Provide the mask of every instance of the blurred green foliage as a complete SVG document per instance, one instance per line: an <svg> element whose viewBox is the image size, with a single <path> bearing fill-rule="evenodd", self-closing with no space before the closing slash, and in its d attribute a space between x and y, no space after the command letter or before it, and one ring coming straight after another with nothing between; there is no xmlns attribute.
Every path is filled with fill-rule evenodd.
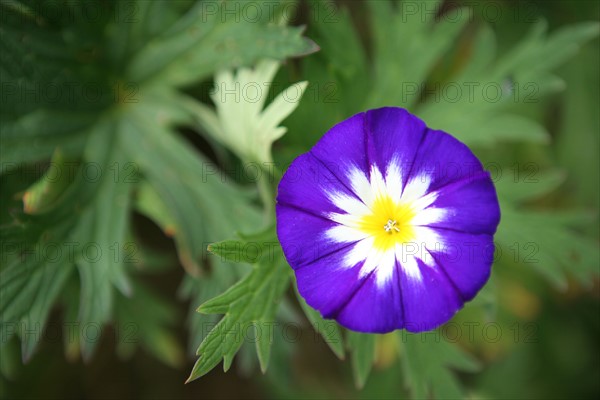
<svg viewBox="0 0 600 400"><path fill-rule="evenodd" d="M595 397L600 391L598 292L599 106L598 3L470 1L262 2L167 1L57 2L1 1L1 167L0 368L2 397L39 396L81 397L87 390L112 397L185 397L197 389L214 397L460 398ZM298 294L274 234L273 194L282 171L298 154L306 151L335 123L365 109L391 105L405 107L434 127L450 132L473 149L495 178L502 209L493 276L482 292L447 325L427 334L368 335L347 331L313 311ZM81 358L98 382L115 382L113 390L85 383L59 388L84 373L65 366L43 326L57 327L66 359L77 364ZM271 101L253 102L232 92L206 94L213 85L259 82ZM126 384L101 370L113 352L140 371L132 380L143 378L145 384ZM235 360L239 374L253 378L251 385L230 373L225 378L212 371L222 361L226 372ZM182 335L184 302L189 304L187 347ZM257 177L239 173L250 163L258 164ZM300 89L294 101L284 102L287 87ZM147 361L146 352L173 369ZM183 388L188 371L191 379L210 374ZM37 390L22 384L39 378ZM189 364L196 349L199 357L193 369ZM258 245L250 256L248 244Z"/></svg>

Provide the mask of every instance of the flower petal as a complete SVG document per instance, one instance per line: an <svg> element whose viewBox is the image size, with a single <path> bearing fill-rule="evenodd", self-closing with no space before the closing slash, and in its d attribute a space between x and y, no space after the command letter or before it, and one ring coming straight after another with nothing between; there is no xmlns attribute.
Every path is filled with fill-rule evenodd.
<svg viewBox="0 0 600 400"><path fill-rule="evenodd" d="M436 227L466 232L494 234L498 225L500 217L500 211L497 196L488 172L482 172L472 177L468 177L445 186L437 191L429 193L426 197L421 200L421 204L430 203L419 213L412 222L416 225Z"/></svg>
<svg viewBox="0 0 600 400"><path fill-rule="evenodd" d="M317 310L326 318L333 318L359 288L361 283L360 272L363 261L359 261L354 265L347 265L347 256L352 247L347 245L332 253L327 254L315 259L295 270L299 292L309 305Z"/></svg>
<svg viewBox="0 0 600 400"><path fill-rule="evenodd" d="M361 171L364 176L368 177L370 169L370 165L368 161L366 149L366 137L364 129L365 119L365 113L360 113L332 127L317 143L310 151L322 164L322 165L330 170L332 174L338 178L342 185L351 190L356 189L351 178L356 171ZM355 192L358 198L360 194Z"/></svg>
<svg viewBox="0 0 600 400"><path fill-rule="evenodd" d="M327 216L331 213L341 213L356 212L361 209L364 213L369 209L349 190L321 163L309 153L297 157L286 171L279 185L277 199L278 204L293 206L316 215Z"/></svg>
<svg viewBox="0 0 600 400"><path fill-rule="evenodd" d="M427 130L424 122L404 109L392 107L386 107L366 112L366 119L369 156L370 162L378 166L380 171L393 176L386 180L391 192L401 192L401 187L395 189L395 185L404 186L407 181L418 150Z"/></svg>
<svg viewBox="0 0 600 400"><path fill-rule="evenodd" d="M389 332L400 327L404 326L402 304L402 298L401 289L399 283L399 273L398 268L393 268L389 279L379 283L375 270L361 280L361 285L335 317L345 327L362 332L379 333Z"/></svg>
<svg viewBox="0 0 600 400"><path fill-rule="evenodd" d="M445 132L437 130L428 130L416 154L410 178L427 176L430 182L429 191L437 190L446 185L464 178L472 177L483 171L483 167L481 163L467 146Z"/></svg>
<svg viewBox="0 0 600 400"><path fill-rule="evenodd" d="M434 259L436 264L445 272L449 279L460 293L464 302L472 299L488 280L491 272L491 267L494 256L494 248L493 236L488 234L472 234L448 230L433 229L443 239L443 243L433 248L428 246L427 250Z"/></svg>
<svg viewBox="0 0 600 400"><path fill-rule="evenodd" d="M303 210L290 206L282 205L278 205L277 210L277 234L281 243L284 253L288 262L293 269L297 269L319 258L359 241L363 237L358 237L354 240L351 238L345 241L333 239L329 233L331 229L341 226L326 218L308 213Z"/></svg>
<svg viewBox="0 0 600 400"><path fill-rule="evenodd" d="M428 129L421 120L402 109L389 107L355 115L330 129L310 152L296 159L281 181L277 201L277 231L285 256L295 272L299 291L306 301L326 318L333 318L348 328L363 332L386 332L403 328L415 332L432 329L447 321L481 289L490 276L494 248L493 239L500 217L498 201L491 178L468 147L444 132Z"/></svg>
<svg viewBox="0 0 600 400"><path fill-rule="evenodd" d="M404 313L404 328L412 332L418 332L432 329L449 320L462 306L463 302L459 295L440 267L436 265L429 266L419 259L415 258L423 279L417 280L402 272L400 276L400 285L402 289L402 302Z"/></svg>

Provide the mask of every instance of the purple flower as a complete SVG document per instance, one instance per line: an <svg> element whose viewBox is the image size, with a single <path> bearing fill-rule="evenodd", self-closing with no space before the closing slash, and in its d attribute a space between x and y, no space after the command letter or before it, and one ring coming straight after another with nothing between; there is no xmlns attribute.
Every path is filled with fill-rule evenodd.
<svg viewBox="0 0 600 400"><path fill-rule="evenodd" d="M432 329L446 322L483 287L489 276L494 252L493 236L499 223L500 213L496 192L489 174L466 145L444 132L428 129L424 122L403 109L388 107L357 114L331 128L309 152L298 157L287 170L279 185L277 201L277 233L287 260L295 272L299 291L306 301L326 318L334 319L347 328L363 332L383 333L402 328L415 332Z"/></svg>

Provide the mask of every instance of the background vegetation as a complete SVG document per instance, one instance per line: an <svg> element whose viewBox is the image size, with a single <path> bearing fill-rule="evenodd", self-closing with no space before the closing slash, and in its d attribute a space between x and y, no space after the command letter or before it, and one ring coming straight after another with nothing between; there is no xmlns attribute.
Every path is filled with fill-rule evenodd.
<svg viewBox="0 0 600 400"><path fill-rule="evenodd" d="M600 392L598 207L599 203L599 4L594 1L338 1L266 2L120 1L5 1L0 2L1 134L0 394L5 398L406 398L596 398ZM278 247L274 229L273 201L278 178L296 156L308 150L330 126L365 109L391 105L408 108L432 127L448 131L469 145L493 174L503 210L492 277L479 296L444 327L426 334L363 335L324 321L296 295L292 275Z"/></svg>

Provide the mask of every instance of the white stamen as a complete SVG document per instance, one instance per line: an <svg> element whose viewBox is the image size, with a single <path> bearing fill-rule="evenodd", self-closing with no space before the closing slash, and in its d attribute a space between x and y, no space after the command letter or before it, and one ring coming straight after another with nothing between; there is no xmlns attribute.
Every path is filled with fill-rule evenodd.
<svg viewBox="0 0 600 400"><path fill-rule="evenodd" d="M390 232L393 230L400 232L399 228L395 225L398 223L394 220L389 219L384 227L384 229L386 232Z"/></svg>

